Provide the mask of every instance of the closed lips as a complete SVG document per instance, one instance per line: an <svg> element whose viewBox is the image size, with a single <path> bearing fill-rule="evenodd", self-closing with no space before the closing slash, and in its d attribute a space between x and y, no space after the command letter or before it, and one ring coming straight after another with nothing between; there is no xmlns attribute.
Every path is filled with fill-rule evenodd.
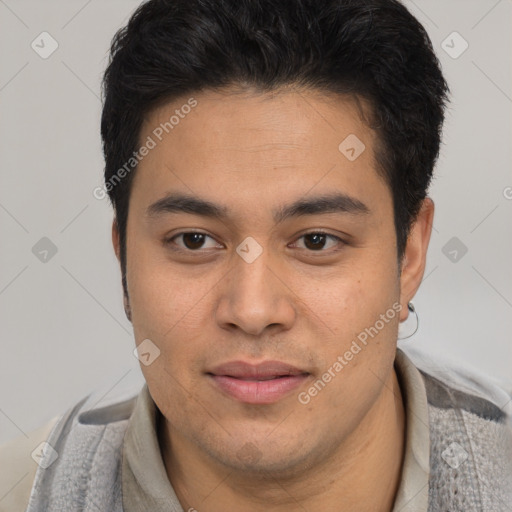
<svg viewBox="0 0 512 512"><path fill-rule="evenodd" d="M278 361L266 361L255 365L244 361L233 361L217 366L207 373L211 375L226 376L242 380L259 381L286 377L290 376L307 375L309 372L299 369L292 365Z"/></svg>
<svg viewBox="0 0 512 512"><path fill-rule="evenodd" d="M226 375L226 376L239 379L239 380L254 381L262 381L276 379L281 378L289 376L287 375L272 376L256 378L258 377L237 377L230 375Z"/></svg>

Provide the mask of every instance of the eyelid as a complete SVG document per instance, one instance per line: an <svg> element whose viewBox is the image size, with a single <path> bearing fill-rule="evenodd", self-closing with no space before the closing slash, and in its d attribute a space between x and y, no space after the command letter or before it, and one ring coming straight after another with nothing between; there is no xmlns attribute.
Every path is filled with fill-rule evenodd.
<svg viewBox="0 0 512 512"><path fill-rule="evenodd" d="M315 234L321 234L334 239L341 245L347 245L347 243L344 239L337 235L331 233L322 229L312 229L301 234L296 238L294 244L299 240L304 237L308 235ZM334 252L340 249L332 248L327 250L320 250L316 251L305 249L308 252L312 254L320 254L324 253L326 254Z"/></svg>
<svg viewBox="0 0 512 512"><path fill-rule="evenodd" d="M312 229L301 234L295 238L294 244L303 237L313 234L321 234L334 239L341 245L348 245L347 241L340 237L322 229ZM201 234L214 240L218 243L213 236L203 231L190 229L189 230L178 232L169 237L166 237L163 242L165 247L174 244L173 240L184 234L196 233ZM199 249L195 250L184 248L180 246L172 247L172 250L186 252L190 254L195 253L199 254L205 251L204 249ZM335 252L340 249L321 250L315 251L306 249L306 251L312 254L318 254Z"/></svg>
<svg viewBox="0 0 512 512"><path fill-rule="evenodd" d="M163 241L164 246L169 246L175 244L173 240L181 235L195 233L203 235L210 238L218 243L212 236L205 232L197 230L189 229L190 230L183 231L176 233L169 237L165 237ZM203 249L192 250L179 246L175 246L177 247L172 247L172 250L191 253L199 253L205 250Z"/></svg>

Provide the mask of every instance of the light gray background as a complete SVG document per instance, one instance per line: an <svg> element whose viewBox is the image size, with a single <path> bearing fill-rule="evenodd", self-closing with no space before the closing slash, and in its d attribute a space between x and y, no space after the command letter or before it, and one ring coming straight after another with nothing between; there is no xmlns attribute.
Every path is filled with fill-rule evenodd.
<svg viewBox="0 0 512 512"><path fill-rule="evenodd" d="M110 242L112 213L107 200L98 201L91 192L102 183L103 163L99 131L101 105L99 100L100 82L111 38L138 5L139 1L0 0L0 185L0 324L1 328L0 387L0 443L25 434L62 412L93 390L104 389L107 394L134 382L143 382L139 364L132 352L134 345L131 326L124 316L119 270ZM442 152L430 194L437 207L424 282L414 301L421 319L420 331L406 342L474 366L512 387L512 228L512 187L511 158L511 17L512 0L411 0L404 2L427 28L452 91L452 102L447 115ZM49 32L60 46L48 59L42 59L30 46L43 30ZM42 237L49 237L59 251L44 264L32 253L32 248ZM469 249L454 263L441 250L455 236ZM457 52L461 43L450 35L457 30L470 46L455 60L442 49L443 40Z"/></svg>

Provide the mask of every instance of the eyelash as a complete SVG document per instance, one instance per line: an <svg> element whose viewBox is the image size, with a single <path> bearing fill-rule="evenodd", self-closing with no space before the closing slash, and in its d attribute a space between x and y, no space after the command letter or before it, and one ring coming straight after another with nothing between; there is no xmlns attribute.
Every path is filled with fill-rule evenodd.
<svg viewBox="0 0 512 512"><path fill-rule="evenodd" d="M213 239L215 239L206 233L199 231L184 231L176 234L169 238L164 239L164 245L169 247L172 251L191 253L200 253L202 249L193 250L177 246L173 241L175 239L181 236L186 234L190 234L194 233L204 235ZM348 245L345 241L339 237L322 230L314 230L303 234L295 240L297 241L306 236L316 234L324 235L330 238L334 239L339 243L343 245ZM316 251L305 248L306 251L313 253L324 253L335 252L341 249L327 250L320 250Z"/></svg>

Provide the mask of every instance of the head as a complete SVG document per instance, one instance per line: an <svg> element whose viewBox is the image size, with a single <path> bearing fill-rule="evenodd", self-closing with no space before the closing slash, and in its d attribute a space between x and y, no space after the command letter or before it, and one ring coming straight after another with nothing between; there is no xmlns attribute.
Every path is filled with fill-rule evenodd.
<svg viewBox="0 0 512 512"><path fill-rule="evenodd" d="M110 63L104 77L104 105L101 128L104 146L106 188L114 208L113 241L120 263L126 307L138 344L148 338L159 348L160 356L142 369L155 403L176 429L218 460L233 467L248 464L235 456L249 441L261 449L258 465L277 468L284 461L300 463L327 452L334 438L348 437L376 401L392 368L399 322L407 317L407 302L415 295L423 274L433 212L427 193L438 154L448 88L425 30L400 2L393 0L297 0L286 2L259 0L153 0L142 4L112 42ZM208 376L216 365L234 360L284 360L309 374L308 386L274 404L256 405L236 401L215 389ZM296 400L346 352L358 353L313 400ZM271 426L284 416L283 407L295 417L267 439ZM361 332L374 332L361 342Z"/></svg>

